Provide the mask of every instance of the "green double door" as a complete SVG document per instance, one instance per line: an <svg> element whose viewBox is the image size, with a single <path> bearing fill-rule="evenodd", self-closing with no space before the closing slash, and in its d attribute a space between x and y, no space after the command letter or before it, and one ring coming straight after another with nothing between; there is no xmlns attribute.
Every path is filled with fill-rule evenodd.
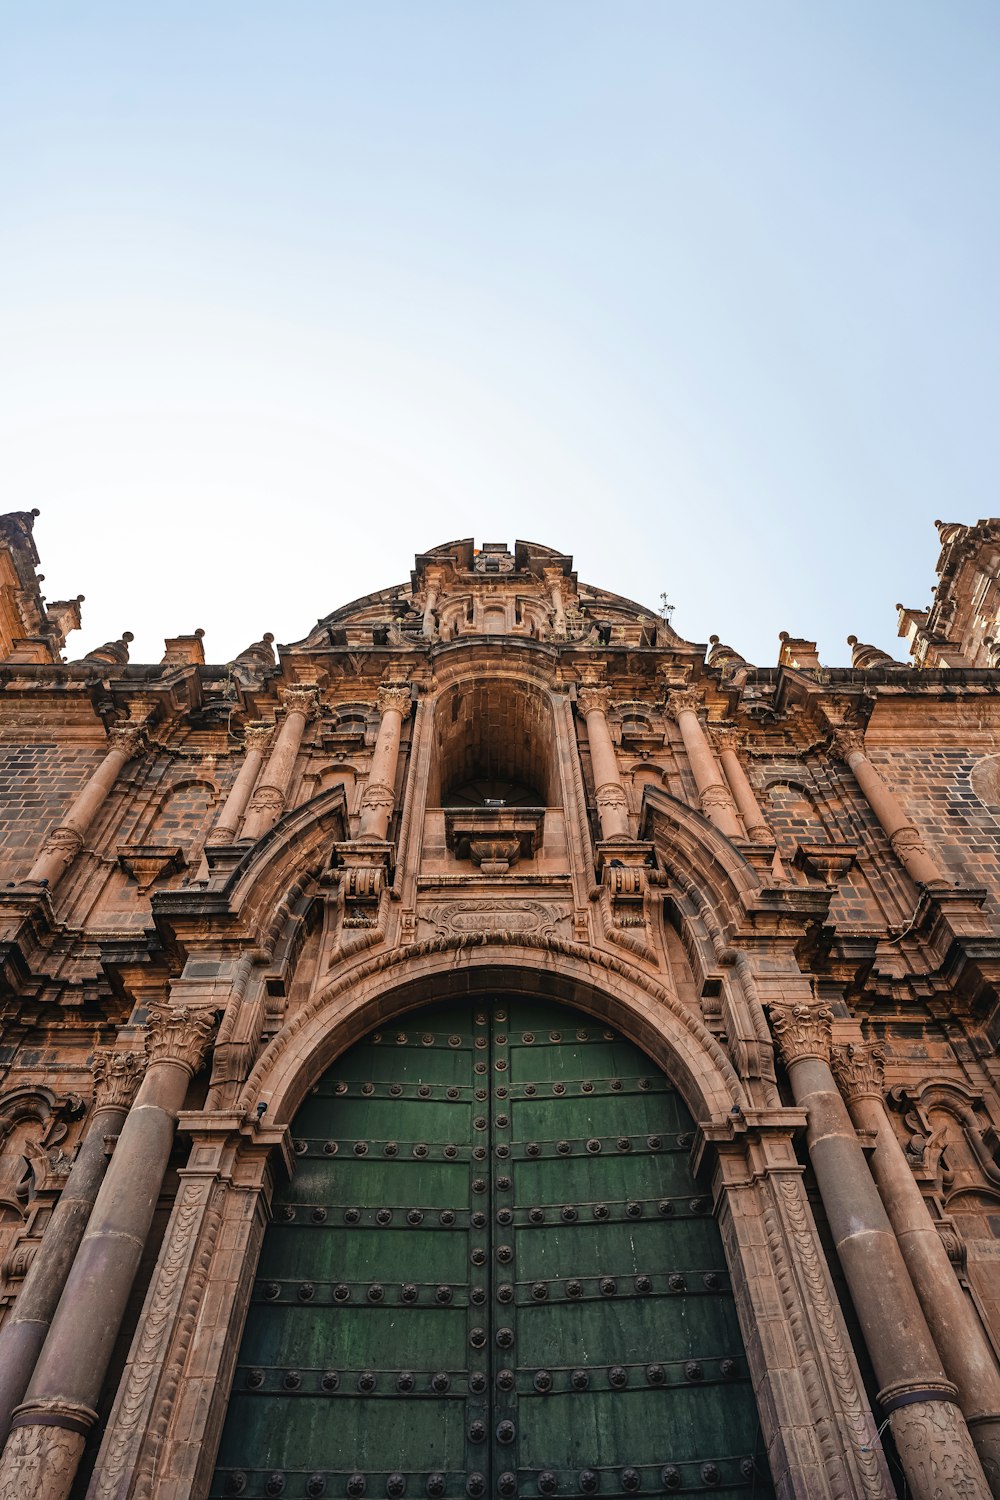
<svg viewBox="0 0 1000 1500"><path fill-rule="evenodd" d="M355 1046L319 1082L295 1118L295 1176L274 1201L238 1362L211 1495L370 1497L374 1500L695 1494L759 1499L772 1494L730 1281L709 1199L691 1177L692 1120L676 1091L635 1047L591 1019L560 1007L499 998L474 1008L442 1007L413 1013Z"/></svg>

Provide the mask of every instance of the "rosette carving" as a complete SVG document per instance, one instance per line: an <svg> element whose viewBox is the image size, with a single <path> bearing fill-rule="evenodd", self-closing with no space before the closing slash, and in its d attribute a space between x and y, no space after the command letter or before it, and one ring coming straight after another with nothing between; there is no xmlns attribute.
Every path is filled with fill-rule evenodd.
<svg viewBox="0 0 1000 1500"><path fill-rule="evenodd" d="M180 1063L195 1075L204 1060L216 1028L216 1019L214 1013L184 1005L171 1007L150 1006L147 1048L150 1063L165 1061Z"/></svg>
<svg viewBox="0 0 1000 1500"><path fill-rule="evenodd" d="M94 1049L92 1069L95 1082L94 1109L112 1108L126 1110L131 1107L146 1067L146 1053L137 1051L122 1051L108 1046Z"/></svg>
<svg viewBox="0 0 1000 1500"><path fill-rule="evenodd" d="M833 1047L831 1057L831 1067L842 1095L848 1101L868 1097L882 1098L886 1055L885 1048L879 1044L847 1043Z"/></svg>
<svg viewBox="0 0 1000 1500"><path fill-rule="evenodd" d="M782 1058L786 1066L799 1060L811 1057L829 1061L833 1014L829 1006L801 1003L789 1005L771 1005L770 1010L771 1029L777 1041Z"/></svg>

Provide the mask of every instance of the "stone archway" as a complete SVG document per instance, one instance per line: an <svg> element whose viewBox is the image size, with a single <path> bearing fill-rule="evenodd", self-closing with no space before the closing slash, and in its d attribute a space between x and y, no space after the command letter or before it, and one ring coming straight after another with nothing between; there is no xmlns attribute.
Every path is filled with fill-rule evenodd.
<svg viewBox="0 0 1000 1500"><path fill-rule="evenodd" d="M892 1495L876 1431L807 1203L791 1138L802 1117L792 1109L752 1110L716 1039L673 997L625 961L573 944L527 946L520 937L504 944L418 944L388 962L371 959L353 964L351 974L308 1002L264 1051L235 1110L188 1114L180 1122L192 1141L190 1158L102 1446L87 1500L121 1500L154 1495L160 1500L203 1500L207 1496L273 1194L292 1166L290 1120L325 1070L376 1023L393 1024L436 997L474 1004L477 997L498 991L577 1007L622 1032L664 1071L682 1093L694 1119L696 1161L710 1165L713 1197L777 1495L802 1500L886 1499Z"/></svg>
<svg viewBox="0 0 1000 1500"><path fill-rule="evenodd" d="M616 1495L662 1489L761 1500L773 1493L729 1276L710 1195L690 1170L695 1124L676 1090L622 1034L552 1001L482 997L414 1011L354 1044L310 1090L293 1123L294 1176L277 1195L244 1332L211 1496L300 1494L346 1497Z"/></svg>

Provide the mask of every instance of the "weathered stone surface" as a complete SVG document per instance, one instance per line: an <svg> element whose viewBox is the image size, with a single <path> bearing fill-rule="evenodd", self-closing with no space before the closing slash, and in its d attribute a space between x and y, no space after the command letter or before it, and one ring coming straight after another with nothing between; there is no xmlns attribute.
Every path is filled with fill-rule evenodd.
<svg viewBox="0 0 1000 1500"><path fill-rule="evenodd" d="M889 1414L911 1493L925 1499L986 1494L980 1459L998 1496L1000 1276L997 1236L1000 1008L1000 583L992 571L1000 520L942 529L942 579L932 612L902 611L912 666L855 642L852 669L822 669L813 641L783 632L777 667L756 668L714 638L708 656L653 612L578 580L569 557L545 546L450 543L418 557L409 581L338 609L276 658L269 635L227 667L211 665L196 632L169 635L163 664L129 661L128 637L60 662L80 601L44 606L29 515L0 517L0 1044L7 1069L0 1100L0 1307L20 1354L14 1400L35 1372L0 1464L0 1495L64 1500L73 1482L95 1500L200 1500L207 1492L272 1189L296 1109L324 1068L355 1040L423 1003L513 990L577 1006L629 1036L677 1084L700 1128L694 1151L714 1190L772 1476L781 1500L891 1500L892 1486L876 1435L886 1412L870 1409L822 1245L828 1227L839 1244L883 1390L959 1396L894 1406ZM78 1475L87 1417L116 1337L132 1345L85 1473ZM127 1295L158 1200L166 1231L142 1298ZM801 1180L808 1139L821 1192L812 1205ZM167 1172L179 1111L187 1165ZM10 1318L23 1287L27 1335Z"/></svg>

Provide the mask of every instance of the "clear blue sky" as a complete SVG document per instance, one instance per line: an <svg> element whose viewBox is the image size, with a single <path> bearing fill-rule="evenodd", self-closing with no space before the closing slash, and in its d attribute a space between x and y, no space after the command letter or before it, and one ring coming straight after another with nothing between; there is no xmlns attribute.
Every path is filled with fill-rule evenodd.
<svg viewBox="0 0 1000 1500"><path fill-rule="evenodd" d="M764 665L775 662L779 629L818 638L825 662L844 663L848 632L896 649L894 603L927 604L938 544L931 522L996 514L1000 228L1000 6L968 0L800 3L648 0L388 0L8 4L0 6L0 462L3 509L40 507L37 534L50 597L86 593L85 623L69 654L132 628L134 659L159 659L163 637L204 626L209 657L222 662L267 629L290 641L347 598L407 577L413 553L455 536L545 542L574 552L581 577L655 605L666 590L681 634L703 642L712 631Z"/></svg>

